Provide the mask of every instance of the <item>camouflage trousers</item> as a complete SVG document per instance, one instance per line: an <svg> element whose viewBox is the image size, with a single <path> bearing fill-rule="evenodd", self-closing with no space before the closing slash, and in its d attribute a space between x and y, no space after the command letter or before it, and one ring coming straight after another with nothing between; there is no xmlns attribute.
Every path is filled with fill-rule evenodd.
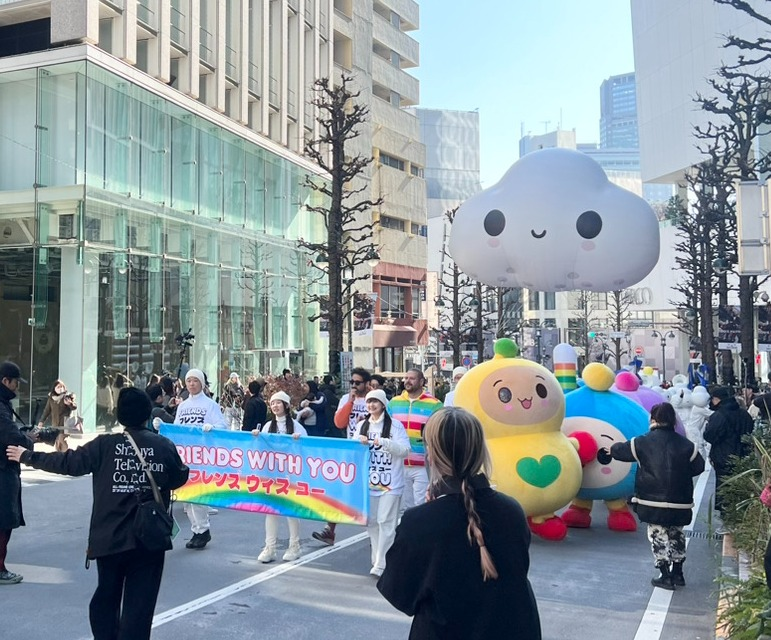
<svg viewBox="0 0 771 640"><path fill-rule="evenodd" d="M668 564L675 561L683 561L686 557L686 552L685 537L682 526L669 526L649 524L647 528L647 535L651 545L652 551L656 565L662 560Z"/></svg>

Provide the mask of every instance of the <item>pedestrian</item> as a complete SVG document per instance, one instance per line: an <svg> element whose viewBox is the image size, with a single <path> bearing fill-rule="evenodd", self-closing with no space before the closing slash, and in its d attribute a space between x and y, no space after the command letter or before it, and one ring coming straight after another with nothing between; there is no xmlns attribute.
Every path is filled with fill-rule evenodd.
<svg viewBox="0 0 771 640"><path fill-rule="evenodd" d="M371 575L381 576L386 565L386 553L393 542L398 519L400 502L404 484L404 473L403 460L410 449L410 443L403 425L389 415L387 409L388 401L384 390L378 389L367 392L366 403L368 414L357 426L353 437L369 447L370 452L369 467L369 481L370 495L367 525L371 547Z"/></svg>
<svg viewBox="0 0 771 640"><path fill-rule="evenodd" d="M704 442L703 433L708 420L713 413L709 407L710 401L710 395L706 388L700 385L693 388L691 395L691 407L689 417L685 425L686 437L696 444L702 457L706 460L709 452L709 446Z"/></svg>
<svg viewBox="0 0 771 640"><path fill-rule="evenodd" d="M47 397L47 401L42 415L38 422L38 428L42 428L50 417L51 426L57 428L63 428L67 419L74 413L76 414L77 408L75 396L67 390L65 383L58 378L54 383Z"/></svg>
<svg viewBox="0 0 771 640"><path fill-rule="evenodd" d="M164 405L164 393L160 384L151 384L146 391L150 398L152 405L151 417L153 430L157 431L161 423L173 424L175 418L174 414L169 412Z"/></svg>
<svg viewBox="0 0 771 640"><path fill-rule="evenodd" d="M326 416L326 397L319 391L318 386L314 381L307 382L308 390L308 396L300 403L300 410L297 415L297 419L304 427L310 436L323 437L327 431Z"/></svg>
<svg viewBox="0 0 771 640"><path fill-rule="evenodd" d="M242 430L247 431L252 431L260 428L266 422L267 416L267 405L261 396L262 386L258 380L253 380L248 383L249 398L245 401L244 408L244 413L242 425Z"/></svg>
<svg viewBox="0 0 771 640"><path fill-rule="evenodd" d="M444 406L454 406L454 401L455 389L462 378L469 370L463 366L458 366L453 369L452 389L445 394Z"/></svg>
<svg viewBox="0 0 771 640"><path fill-rule="evenodd" d="M190 368L186 374L185 379L186 388L189 395L177 408L174 424L192 427L201 427L204 432L208 432L215 428L227 430L228 426L218 404L205 394L206 378L203 372L199 369ZM205 505L189 503L184 507L191 525L192 537L186 544L186 548L199 550L204 548L211 539L209 515L209 508Z"/></svg>
<svg viewBox="0 0 771 640"><path fill-rule="evenodd" d="M683 526L689 524L692 518L693 498L693 477L704 472L705 464L697 445L675 432L677 416L671 404L664 402L652 407L650 413L650 429L648 433L625 442L619 442L601 450L605 455L624 462L638 462L635 480L635 494L631 500L639 519L648 525L648 538L651 544L655 565L661 574L651 580L651 585L672 591L677 586L686 586L682 567L687 557Z"/></svg>
<svg viewBox="0 0 771 640"><path fill-rule="evenodd" d="M376 587L394 607L414 618L409 637L415 640L483 640L495 638L516 638L520 640L540 640L541 634L537 604L528 578L530 533L523 510L517 501L492 489L489 482L490 462L481 424L473 415L461 408L451 407L433 413L424 430L426 450L431 460L430 500L404 513L393 544L386 557L386 568Z"/></svg>
<svg viewBox="0 0 771 640"><path fill-rule="evenodd" d="M285 381L291 381L293 377L291 370L287 368L284 368L282 372L282 376Z"/></svg>
<svg viewBox="0 0 771 640"><path fill-rule="evenodd" d="M5 563L9 541L13 530L25 524L22 507L21 492L20 466L17 461L12 461L0 455L0 585L16 584L22 581L22 575L9 571ZM15 398L20 383L28 383L22 378L20 368L14 363L6 361L0 364L0 452L12 445L32 450L35 441L22 431L15 420L16 415L10 403Z"/></svg>
<svg viewBox="0 0 771 640"><path fill-rule="evenodd" d="M240 381L238 373L232 372L229 377L228 382L224 385L222 393L220 397L220 405L227 422L232 430L240 430L242 419L242 408L245 396L245 391Z"/></svg>
<svg viewBox="0 0 771 640"><path fill-rule="evenodd" d="M50 472L74 476L92 474L93 502L87 552L88 560L96 559L98 576L97 586L89 605L89 620L95 640L145 640L150 638L152 621L164 565L165 551L152 551L145 549L135 536L131 525L139 502L138 497L152 494L151 485L133 446L124 433L103 434L78 448L61 453L33 452L20 446L6 447L8 459ZM183 463L173 442L145 428L151 412L151 403L146 393L138 388L125 387L117 398L117 418L140 448L160 490L165 506L169 505L170 491L184 485L188 478L189 470Z"/></svg>
<svg viewBox="0 0 771 640"><path fill-rule="evenodd" d="M97 424L104 426L109 432L114 424L114 411L115 407L113 391L111 385L109 377L104 373L100 378L98 383L96 395L97 415Z"/></svg>
<svg viewBox="0 0 771 640"><path fill-rule="evenodd" d="M319 386L319 391L323 394L326 400L325 409L326 414L325 421L327 428L325 435L329 437L345 437L346 434L337 428L334 423L334 416L338 406L340 398L338 397L333 376L326 374L323 378L323 384Z"/></svg>
<svg viewBox="0 0 771 640"><path fill-rule="evenodd" d="M722 513L723 507L720 489L725 480L730 476L730 456L744 456L748 451L748 446L741 440L744 436L752 433L754 425L751 417L748 412L740 407L730 387L724 386L713 387L710 393L710 407L713 411L707 422L703 435L705 441L711 445L709 457L716 474L714 508Z"/></svg>
<svg viewBox="0 0 771 640"><path fill-rule="evenodd" d="M425 465L425 456L423 440L423 430L430 416L442 408L442 402L424 390L426 380L420 369L409 369L403 379L404 391L390 400L388 409L393 418L400 421L405 427L410 440L411 450L404 462L405 468L405 489L402 510L421 504L425 501L426 490L428 485L428 476Z"/></svg>
<svg viewBox="0 0 771 640"><path fill-rule="evenodd" d="M360 367L351 369L350 392L346 394L340 399L338 407L334 417L334 424L337 429L343 431L348 439L352 438L360 421L367 415L366 399L367 389L371 376L367 370ZM323 530L311 533L313 538L327 545L334 545L335 539L336 523L327 523Z"/></svg>
<svg viewBox="0 0 771 640"><path fill-rule="evenodd" d="M274 417L260 428L252 431L253 435L258 436L262 434L281 434L290 435L295 439L308 435L302 425L293 418L290 405L291 398L285 391L278 391L271 396L269 405ZM279 516L268 514L265 519L265 526L266 532L265 545L258 557L258 561L264 563L273 562L276 558L276 552ZM288 547L282 558L285 561L293 561L300 557L302 552L300 543L299 518L286 517L290 536Z"/></svg>

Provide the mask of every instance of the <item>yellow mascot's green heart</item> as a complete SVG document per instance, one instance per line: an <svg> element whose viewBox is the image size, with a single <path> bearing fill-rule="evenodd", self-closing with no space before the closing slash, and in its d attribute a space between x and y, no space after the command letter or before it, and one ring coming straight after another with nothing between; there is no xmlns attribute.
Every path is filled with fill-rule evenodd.
<svg viewBox="0 0 771 640"><path fill-rule="evenodd" d="M526 483L540 488L544 488L550 485L559 477L561 470L561 464L558 458L552 455L547 455L542 457L539 461L532 457L527 457L520 459L517 463L516 468L519 475Z"/></svg>

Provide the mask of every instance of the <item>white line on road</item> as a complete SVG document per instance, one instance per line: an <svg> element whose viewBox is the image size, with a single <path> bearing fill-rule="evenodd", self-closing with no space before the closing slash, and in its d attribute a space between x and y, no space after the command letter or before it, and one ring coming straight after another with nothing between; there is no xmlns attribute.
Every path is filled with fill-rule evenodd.
<svg viewBox="0 0 771 640"><path fill-rule="evenodd" d="M633 640L659 640L665 623L673 592L664 589L654 588L636 634ZM711 471L709 466L706 471L701 474L696 485L694 499L695 506L691 523L684 527L684 530L692 531L706 488ZM686 537L686 548L691 538Z"/></svg>
<svg viewBox="0 0 771 640"><path fill-rule="evenodd" d="M323 548L303 556L295 562L279 565L246 579L154 616L153 621L153 628L157 627L212 604L226 598L235 593L239 592L286 573L306 564L367 539L369 533L363 532L335 543L333 546Z"/></svg>

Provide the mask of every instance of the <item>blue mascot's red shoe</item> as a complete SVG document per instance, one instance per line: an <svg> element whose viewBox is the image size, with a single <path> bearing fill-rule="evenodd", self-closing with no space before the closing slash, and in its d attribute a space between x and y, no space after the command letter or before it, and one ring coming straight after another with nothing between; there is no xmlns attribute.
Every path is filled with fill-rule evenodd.
<svg viewBox="0 0 771 640"><path fill-rule="evenodd" d="M576 528L589 528L591 525L591 510L586 508L580 507L576 505L572 505L560 515L567 527Z"/></svg>
<svg viewBox="0 0 771 640"><path fill-rule="evenodd" d="M536 535L544 539L554 541L561 541L567 536L567 527L561 518L557 516L551 516L542 523L539 524L534 522L531 517L527 518L530 529Z"/></svg>
<svg viewBox="0 0 771 640"><path fill-rule="evenodd" d="M624 532L633 532L637 531L637 522L633 514L625 509L623 510L615 510L609 511L607 522L607 525L610 530Z"/></svg>

